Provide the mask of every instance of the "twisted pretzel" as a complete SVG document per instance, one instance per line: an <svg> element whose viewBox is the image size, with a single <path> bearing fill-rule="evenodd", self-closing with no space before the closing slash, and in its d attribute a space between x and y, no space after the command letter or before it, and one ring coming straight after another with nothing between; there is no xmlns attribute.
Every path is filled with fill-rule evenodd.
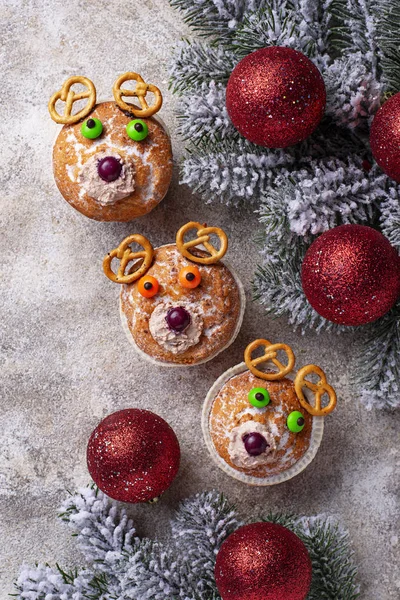
<svg viewBox="0 0 400 600"><path fill-rule="evenodd" d="M135 116L144 118L149 117L156 113L160 110L163 101L161 91L155 85L146 83L140 75L134 72L127 72L119 77L115 82L113 86L113 94L116 102L120 108L131 113ZM141 106L141 108L136 107L135 105L126 103L122 98L124 96L137 97ZM137 84L134 90L130 90L121 88L121 85L128 80L133 80L137 82ZM153 104L149 106L145 98L148 92L152 92L155 96L155 100Z"/></svg>
<svg viewBox="0 0 400 600"><path fill-rule="evenodd" d="M151 265L153 259L154 251L152 246L148 239L138 234L134 234L124 239L119 246L107 254L103 261L103 269L106 276L116 283L123 284L128 284L135 281L145 274ZM134 259L141 259L138 264L137 268L125 274L125 270L128 264ZM111 263L114 258L119 258L120 264L116 274L111 268ZM143 247L143 251L132 252L130 245L135 242Z"/></svg>
<svg viewBox="0 0 400 600"><path fill-rule="evenodd" d="M268 340L262 339L258 339L249 344L246 349L244 355L245 362L250 371L256 376L265 380L278 380L282 379L293 370L295 363L295 356L290 346L282 343L272 344ZM278 372L266 372L260 371L257 367L259 364L270 361L277 367ZM283 350L286 354L288 358L288 363L285 367L277 358L277 354L279 350ZM252 357L253 352L260 347L264 347L265 352L262 356L254 359Z"/></svg>
<svg viewBox="0 0 400 600"><path fill-rule="evenodd" d="M194 262L201 264L213 264L219 261L225 254L228 248L228 240L227 236L223 230L217 227L206 227L197 222L190 222L180 228L176 237L176 244L180 253L185 257ZM201 244L204 246L210 255L205 257L196 256L188 250ZM217 235L221 243L220 249L218 250L209 242L211 233ZM197 229L197 238L187 242L184 241L185 234L192 229Z"/></svg>
<svg viewBox="0 0 400 600"><path fill-rule="evenodd" d="M294 382L295 386L295 390L300 403L312 416L325 416L333 411L337 402L337 398L335 390L327 382L326 376L323 370L319 367L315 365L306 365L298 371ZM309 403L303 392L303 387L306 387L312 391L315 395L315 405L313 406ZM316 384L306 380L306 376L312 373L319 375L319 380ZM324 394L327 394L329 398L329 402L326 407L322 407L322 398Z"/></svg>
<svg viewBox="0 0 400 600"><path fill-rule="evenodd" d="M96 90L94 84L88 78L81 76L73 76L64 82L62 88L55 93L50 99L48 107L51 117L56 123L63 124L72 124L77 122L82 119L90 113L95 105L96 101ZM84 108L74 115L71 114L74 103L85 98L88 98L88 102ZM79 83L83 85L88 89L84 92L76 93L71 89L73 85ZM64 112L61 116L56 110L55 106L58 100L65 102Z"/></svg>

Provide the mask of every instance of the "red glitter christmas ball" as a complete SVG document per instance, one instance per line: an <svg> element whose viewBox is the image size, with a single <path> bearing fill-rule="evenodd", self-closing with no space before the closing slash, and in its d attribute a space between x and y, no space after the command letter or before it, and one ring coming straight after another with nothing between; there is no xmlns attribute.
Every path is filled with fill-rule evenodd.
<svg viewBox="0 0 400 600"><path fill-rule="evenodd" d="M362 325L376 320L392 308L400 294L400 258L396 251L381 233L367 226L355 225L342 225L328 231L323 234L312 243L305 256L302 267L302 285L306 296L312 307L323 317L335 323L345 325Z"/></svg>
<svg viewBox="0 0 400 600"><path fill-rule="evenodd" d="M242 527L228 537L221 547L217 556L215 570L215 577L217 588L223 600L304 600L309 592L312 575L312 567L308 552L303 542L293 532L282 526L271 523L260 522Z"/></svg>
<svg viewBox="0 0 400 600"><path fill-rule="evenodd" d="M165 420L150 411L138 409L126 409L114 413L106 417L96 428L91 435L87 447L87 461L89 472L97 486L107 495L116 500L132 503L145 502L153 499L161 494L170 486L178 471L180 459L180 448L175 433Z"/></svg>
<svg viewBox="0 0 400 600"><path fill-rule="evenodd" d="M376 113L371 127L370 138L371 149L374 157L377 163L388 176L400 183L400 92L387 100Z"/></svg>
<svg viewBox="0 0 400 600"><path fill-rule="evenodd" d="M248 55L237 64L228 81L226 93L226 106L231 121L240 134L255 144L271 148L284 148L295 144L307 138L317 127L323 115L326 102L326 92L323 78L315 65L302 53L287 47L272 46L258 50Z"/></svg>

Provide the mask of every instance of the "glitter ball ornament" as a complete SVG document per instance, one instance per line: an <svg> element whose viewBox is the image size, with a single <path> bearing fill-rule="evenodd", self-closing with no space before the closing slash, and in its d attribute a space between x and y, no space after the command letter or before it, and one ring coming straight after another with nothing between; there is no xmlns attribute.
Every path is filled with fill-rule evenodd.
<svg viewBox="0 0 400 600"><path fill-rule="evenodd" d="M400 92L387 100L376 113L371 127L370 138L371 149L374 157L377 163L388 176L400 183Z"/></svg>
<svg viewBox="0 0 400 600"><path fill-rule="evenodd" d="M355 225L342 225L326 232L314 241L306 253L302 267L302 285L306 296L312 307L323 317L335 323L345 325L362 325L376 320L390 310L400 295L400 258L396 251L381 233L367 226Z"/></svg>
<svg viewBox="0 0 400 600"><path fill-rule="evenodd" d="M256 144L270 148L284 148L295 144L307 138L317 127L323 115L326 102L326 92L323 78L315 65L302 53L287 47L272 46L258 50L248 55L237 64L228 81L226 93L226 106L231 121L241 135Z"/></svg>
<svg viewBox="0 0 400 600"><path fill-rule="evenodd" d="M259 522L242 527L228 537L221 547L217 556L215 570L215 577L217 588L223 600L304 600L309 592L312 575L312 567L308 552L303 542L292 532L286 528L272 523Z"/></svg>
<svg viewBox="0 0 400 600"><path fill-rule="evenodd" d="M164 419L149 411L138 409L126 409L114 413L102 420L91 435L87 447L87 461L89 472L97 486L107 495L116 500L133 503L144 502L154 499L161 494L170 486L178 471L180 459L179 443L173 430Z"/></svg>

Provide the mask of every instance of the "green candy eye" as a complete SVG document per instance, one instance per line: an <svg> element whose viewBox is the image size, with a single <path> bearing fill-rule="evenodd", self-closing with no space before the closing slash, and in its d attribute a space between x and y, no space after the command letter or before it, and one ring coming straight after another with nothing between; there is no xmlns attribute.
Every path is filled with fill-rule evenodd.
<svg viewBox="0 0 400 600"><path fill-rule="evenodd" d="M269 393L266 389L261 387L258 387L253 389L249 392L248 397L249 403L255 407L262 408L268 405L270 401L270 397Z"/></svg>
<svg viewBox="0 0 400 600"><path fill-rule="evenodd" d="M305 420L303 414L299 411L292 411L288 416L287 421L287 425L289 430L294 433L297 433L302 431L305 425Z"/></svg>
<svg viewBox="0 0 400 600"><path fill-rule="evenodd" d="M136 119L129 122L126 127L126 131L128 135L132 140L137 141L142 141L147 137L149 133L147 124L142 119Z"/></svg>
<svg viewBox="0 0 400 600"><path fill-rule="evenodd" d="M83 122L81 129L81 134L86 138L90 139L94 139L100 136L103 131L103 127L102 123L99 119L95 118L90 118Z"/></svg>

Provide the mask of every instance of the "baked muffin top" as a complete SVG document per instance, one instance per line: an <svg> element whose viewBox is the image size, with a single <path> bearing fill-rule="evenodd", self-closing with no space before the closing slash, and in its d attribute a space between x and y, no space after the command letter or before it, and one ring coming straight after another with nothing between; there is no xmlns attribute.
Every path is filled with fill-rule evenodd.
<svg viewBox="0 0 400 600"><path fill-rule="evenodd" d="M72 124L63 126L56 140L53 151L53 167L55 179L60 192L69 203L80 212L93 219L107 221L127 221L147 213L155 207L164 197L168 189L172 175L172 151L169 136L160 121L154 117L141 119L148 126L148 136L141 141L136 141L127 136L126 125L136 117L120 109L116 103L111 101L97 104L90 114L89 119L99 119L103 126L103 133L96 139L88 139L81 134L82 121ZM107 182L97 176L96 164L100 160L110 156L119 160L122 166L121 176L115 181Z"/></svg>
<svg viewBox="0 0 400 600"><path fill-rule="evenodd" d="M288 377L275 381L268 381L258 378L249 371L245 371L228 380L221 388L212 405L209 417L210 434L216 450L228 465L251 476L263 478L281 473L293 466L308 451L312 431L313 417L301 406L295 391L294 383ZM244 444L246 436L254 432L261 434L268 444L265 452L256 456L249 455ZM254 388L263 388L269 392L270 402L261 409L251 405L248 398L249 392ZM304 427L300 432L296 433L290 431L287 425L287 417L295 411L301 412L304 420Z"/></svg>
<svg viewBox="0 0 400 600"><path fill-rule="evenodd" d="M179 281L179 272L184 268L195 264L182 256L175 244L169 244L155 249L153 263L145 275L155 278L159 284L159 291L155 296L148 298L142 296L138 290L139 281L123 285L121 292L121 311L134 341L138 348L151 357L166 363L192 365L207 359L224 349L230 342L236 331L241 314L241 294L234 276L227 266L220 262L210 265L196 264L201 276L201 283L193 289L184 288ZM167 312L175 307L182 307L190 316L191 324L184 332L176 334L168 329L165 319ZM199 255L206 257L206 253L196 250Z"/></svg>

